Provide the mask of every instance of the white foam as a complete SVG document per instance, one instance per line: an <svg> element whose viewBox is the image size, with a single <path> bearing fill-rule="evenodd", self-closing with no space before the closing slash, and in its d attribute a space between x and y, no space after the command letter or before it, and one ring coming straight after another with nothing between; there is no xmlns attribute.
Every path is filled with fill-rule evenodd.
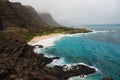
<svg viewBox="0 0 120 80"><path fill-rule="evenodd" d="M44 56L48 58L52 58L57 56L49 55L46 53L44 53Z"/></svg>
<svg viewBox="0 0 120 80"><path fill-rule="evenodd" d="M96 67L90 66L86 64L81 62L79 63L67 64L64 59L65 58L62 58L58 59L52 60L54 61L47 65L49 67L54 67L56 65L60 65L61 66L66 65L67 68L70 69L73 67L71 66L83 65L87 66L91 68L94 68L97 72L98 70Z"/></svg>
<svg viewBox="0 0 120 80"><path fill-rule="evenodd" d="M63 35L58 35L60 36L56 36L42 40L39 41L32 44L32 46L39 45L43 45L44 48L51 46L53 46L55 41L59 40L63 37L65 36Z"/></svg>
<svg viewBox="0 0 120 80"><path fill-rule="evenodd" d="M84 75L84 78L80 78L80 76L77 76L71 77L67 80L87 80L85 78L88 76Z"/></svg>
<svg viewBox="0 0 120 80"><path fill-rule="evenodd" d="M100 31L96 30L92 30L92 32L85 33L81 33L69 34L63 35L66 37L79 37L85 35L93 34L100 33L107 33L112 31L105 31L107 30Z"/></svg>
<svg viewBox="0 0 120 80"><path fill-rule="evenodd" d="M102 31L96 30L91 30L94 31L90 33L106 33L111 31L103 30Z"/></svg>
<svg viewBox="0 0 120 80"><path fill-rule="evenodd" d="M63 69L63 71L69 71L73 69L73 67L71 66L83 65L87 66L91 68L94 68L97 72L98 70L98 69L92 66L90 66L84 63L78 63L70 64L66 64L65 60L63 59L65 58L62 58L58 59L52 60L54 61L47 65L49 67L53 67L57 65L60 66L64 66ZM67 80L85 80L85 79L88 75L84 75L84 77L77 76L71 77ZM88 74L90 75L92 74Z"/></svg>
<svg viewBox="0 0 120 80"><path fill-rule="evenodd" d="M45 48L40 48L37 46L35 46L34 51L35 53L40 54L44 54L44 57L52 58L56 56L50 55L49 56L46 52L45 54Z"/></svg>
<svg viewBox="0 0 120 80"><path fill-rule="evenodd" d="M73 34L67 34L63 36L65 37L78 37L85 34L89 34L87 33L77 33Z"/></svg>
<svg viewBox="0 0 120 80"><path fill-rule="evenodd" d="M56 65L61 65L61 66L65 64L65 62L64 58L62 58L58 59L53 60L53 62L52 62L46 66L50 67L54 67Z"/></svg>
<svg viewBox="0 0 120 80"><path fill-rule="evenodd" d="M95 33L106 33L110 31L99 31L93 30L93 32L85 33L81 33L69 34L61 35L63 34L49 38L41 40L32 44L32 46L39 45L43 45L44 48L51 46L53 46L55 41L59 40L63 37L79 37L83 35L87 35Z"/></svg>
<svg viewBox="0 0 120 80"><path fill-rule="evenodd" d="M32 46L35 46L34 51L35 53L40 54L44 54L44 56L49 58L54 57L54 56L46 54L45 52L45 48L50 47L48 46L53 46L55 41L59 40L66 35L62 35L62 34L58 36L56 36L42 40L39 41L32 44ZM44 48L40 48L37 46L34 45L42 45L43 47Z"/></svg>
<svg viewBox="0 0 120 80"><path fill-rule="evenodd" d="M69 34L56 36L42 40L39 41L34 43L33 46L36 45L43 45L44 48L40 48L36 46L34 50L34 52L40 54L40 53L44 53L44 56L47 57L52 58L50 57L54 57L56 56L49 55L43 52L46 52L44 51L45 49L46 48L50 46L53 46L55 41L59 40L63 37L75 37L73 36L77 37L75 36L80 36L84 34L87 35L88 34L100 32L101 31L92 31L94 32L87 33L83 33ZM63 59L65 58L62 58L58 59L52 60L54 61L47 65L49 67L54 67L56 65L61 65L61 66L65 65L69 68L71 68L71 66L75 66L79 64L89 66L87 67L94 68L97 72L98 70L98 69L92 66L90 66L84 63L78 63L70 64L66 64L65 60ZM104 31L103 30L103 32L104 32Z"/></svg>
<svg viewBox="0 0 120 80"><path fill-rule="evenodd" d="M98 70L96 67L90 66L84 63L80 62L80 63L68 64L66 64L66 66L71 67L72 66L83 65L87 66L91 68L94 68L97 72Z"/></svg>
<svg viewBox="0 0 120 80"><path fill-rule="evenodd" d="M35 53L39 54L43 54L44 52L44 48L40 48L37 46L35 46L34 51Z"/></svg>

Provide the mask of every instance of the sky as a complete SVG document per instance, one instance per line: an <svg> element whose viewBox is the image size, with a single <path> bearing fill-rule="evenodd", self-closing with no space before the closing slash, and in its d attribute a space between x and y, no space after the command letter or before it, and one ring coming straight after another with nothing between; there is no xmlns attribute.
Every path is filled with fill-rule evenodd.
<svg viewBox="0 0 120 80"><path fill-rule="evenodd" d="M60 24L70 26L74 25L76 26L80 25L97 24L120 24L120 0L9 0L15 2L20 2L25 5L29 5L33 7L39 12L46 12L50 13L55 20Z"/></svg>

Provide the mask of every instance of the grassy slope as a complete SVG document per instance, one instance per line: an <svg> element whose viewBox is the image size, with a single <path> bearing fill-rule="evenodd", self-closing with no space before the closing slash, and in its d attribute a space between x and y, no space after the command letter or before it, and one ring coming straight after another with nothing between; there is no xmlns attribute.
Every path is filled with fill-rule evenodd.
<svg viewBox="0 0 120 80"><path fill-rule="evenodd" d="M61 27L54 27L46 26L48 27L44 27L40 30L33 30L25 31L21 31L13 32L16 34L22 37L26 42L33 38L35 36L48 35L48 34L59 33L67 34L67 33L71 34L78 33L83 33L92 32L90 30L84 29L75 28Z"/></svg>

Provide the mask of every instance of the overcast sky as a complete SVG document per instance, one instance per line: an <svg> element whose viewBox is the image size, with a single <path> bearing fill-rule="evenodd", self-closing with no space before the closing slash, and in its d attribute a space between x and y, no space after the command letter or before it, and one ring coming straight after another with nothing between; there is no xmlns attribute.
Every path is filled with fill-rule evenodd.
<svg viewBox="0 0 120 80"><path fill-rule="evenodd" d="M66 25L76 25L93 24L116 24L114 23L120 24L120 0L11 0L9 1L14 1L18 2L18 1L25 5L30 5L34 7L37 11L42 12L49 12L58 23Z"/></svg>

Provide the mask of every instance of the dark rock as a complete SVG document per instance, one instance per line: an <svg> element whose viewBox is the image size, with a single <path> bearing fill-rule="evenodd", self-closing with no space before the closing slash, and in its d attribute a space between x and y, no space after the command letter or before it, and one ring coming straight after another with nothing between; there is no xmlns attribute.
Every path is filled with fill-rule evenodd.
<svg viewBox="0 0 120 80"><path fill-rule="evenodd" d="M15 42L18 42L20 40L15 40Z"/></svg>
<svg viewBox="0 0 120 80"><path fill-rule="evenodd" d="M45 77L47 78L43 78L43 80L56 80L54 79L49 78Z"/></svg>
<svg viewBox="0 0 120 80"><path fill-rule="evenodd" d="M58 57L53 57L53 61L55 59L61 59Z"/></svg>
<svg viewBox="0 0 120 80"><path fill-rule="evenodd" d="M0 53L2 53L5 49L4 48L0 48Z"/></svg>
<svg viewBox="0 0 120 80"><path fill-rule="evenodd" d="M40 48L44 48L43 45L35 45L36 48L36 46Z"/></svg>
<svg viewBox="0 0 120 80"><path fill-rule="evenodd" d="M0 30L3 30L2 20L0 16Z"/></svg>

